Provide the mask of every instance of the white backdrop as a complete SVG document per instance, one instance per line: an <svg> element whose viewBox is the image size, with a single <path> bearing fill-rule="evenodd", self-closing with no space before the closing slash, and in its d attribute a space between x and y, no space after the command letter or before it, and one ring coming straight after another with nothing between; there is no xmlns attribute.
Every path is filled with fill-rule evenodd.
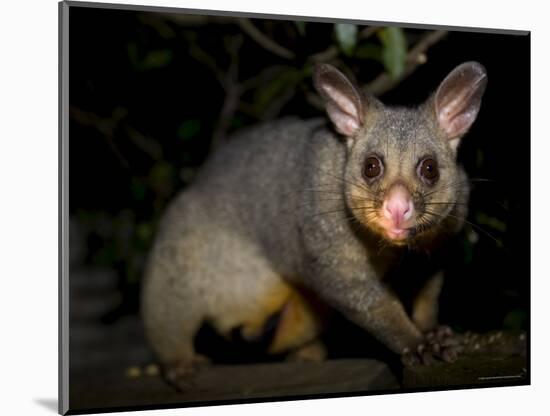
<svg viewBox="0 0 550 416"><path fill-rule="evenodd" d="M0 19L0 272L1 281L0 302L1 335L0 373L3 382L0 409L3 414L53 414L57 395L57 222L58 89L57 78L58 41L57 2L53 0L12 0L2 4ZM550 210L548 161L550 136L547 121L550 116L548 79L550 72L549 59L548 12L540 0L506 1L463 0L452 2L441 1L407 0L368 1L340 0L336 2L279 0L261 2L248 0L195 0L111 1L118 3L131 3L180 7L419 23L532 30L532 243L532 387L521 387L396 395L198 408L182 410L151 411L141 414L175 415L268 415L313 413L326 414L396 414L400 412L429 415L495 414L499 415L548 414L550 385L548 379L550 347L548 333L550 278L545 243L550 233L548 215ZM518 137L518 146L523 146L528 137Z"/></svg>

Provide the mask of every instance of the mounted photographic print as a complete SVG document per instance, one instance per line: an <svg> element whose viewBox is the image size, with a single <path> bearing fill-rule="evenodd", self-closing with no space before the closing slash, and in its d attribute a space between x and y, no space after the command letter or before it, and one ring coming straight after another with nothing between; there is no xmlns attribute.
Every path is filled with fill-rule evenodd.
<svg viewBox="0 0 550 416"><path fill-rule="evenodd" d="M529 384L530 258L530 32L253 14L105 4L62 2L60 6L60 183L61 187L60 328L60 413L84 413L436 390Z"/></svg>

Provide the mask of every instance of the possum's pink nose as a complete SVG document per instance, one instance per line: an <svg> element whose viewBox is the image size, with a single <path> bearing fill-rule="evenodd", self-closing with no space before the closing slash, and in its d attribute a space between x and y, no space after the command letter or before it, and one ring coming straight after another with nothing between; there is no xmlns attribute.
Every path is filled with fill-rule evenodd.
<svg viewBox="0 0 550 416"><path fill-rule="evenodd" d="M397 229L404 227L404 223L412 217L414 211L414 207L410 193L403 185L397 185L391 188L383 203L383 213L385 217L392 222L394 227Z"/></svg>

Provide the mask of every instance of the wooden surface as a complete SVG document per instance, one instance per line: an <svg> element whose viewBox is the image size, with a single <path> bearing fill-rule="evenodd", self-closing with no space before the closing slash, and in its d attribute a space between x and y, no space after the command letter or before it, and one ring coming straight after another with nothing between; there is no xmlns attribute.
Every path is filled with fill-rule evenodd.
<svg viewBox="0 0 550 416"><path fill-rule="evenodd" d="M70 404L71 411L80 411L105 408L124 408L136 406L181 405L205 404L204 402L253 400L285 398L301 396L310 397L315 395L369 393L405 390L434 389L453 387L469 387L495 385L515 385L528 383L525 357L519 356L505 356L481 354L468 354L452 364L438 362L430 366L417 366L403 369L402 373L397 375L383 362L367 359L344 359L313 363L288 362L214 366L204 368L198 375L194 386L183 392L178 392L170 386L158 375L147 375L145 368L131 367L124 369L99 369L84 376L75 374L71 383Z"/></svg>
<svg viewBox="0 0 550 416"><path fill-rule="evenodd" d="M417 366L403 369L402 388L409 389L439 388L469 386L508 385L528 384L526 358L521 356L508 356L484 354L462 356L457 362L450 364L437 362L430 366Z"/></svg>
<svg viewBox="0 0 550 416"><path fill-rule="evenodd" d="M194 386L185 392L177 392L159 376L129 375L127 370L98 371L85 377L74 376L75 383L71 382L70 399L70 408L75 411L95 408L137 406L148 406L162 404L188 404L209 401L243 400L286 397L387 390L399 388L399 384L396 378L385 364L378 361L365 359L335 360L318 363L288 362L206 367L198 374Z"/></svg>

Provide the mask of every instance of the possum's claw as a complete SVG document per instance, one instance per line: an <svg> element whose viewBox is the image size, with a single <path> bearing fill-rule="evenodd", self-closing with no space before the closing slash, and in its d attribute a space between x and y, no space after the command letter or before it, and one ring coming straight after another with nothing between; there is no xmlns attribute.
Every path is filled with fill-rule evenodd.
<svg viewBox="0 0 550 416"><path fill-rule="evenodd" d="M200 369L204 368L210 364L210 360L206 357L202 355L196 354L191 360L170 365L165 368L164 375L167 381L179 391L183 391L187 390L195 385L195 378Z"/></svg>
<svg viewBox="0 0 550 416"><path fill-rule="evenodd" d="M425 340L413 349L408 348L403 351L401 359L403 364L407 366L418 365L431 365L437 360L451 363L455 361L463 350L463 341L461 336L455 335L451 328L444 326L440 326L425 334Z"/></svg>

